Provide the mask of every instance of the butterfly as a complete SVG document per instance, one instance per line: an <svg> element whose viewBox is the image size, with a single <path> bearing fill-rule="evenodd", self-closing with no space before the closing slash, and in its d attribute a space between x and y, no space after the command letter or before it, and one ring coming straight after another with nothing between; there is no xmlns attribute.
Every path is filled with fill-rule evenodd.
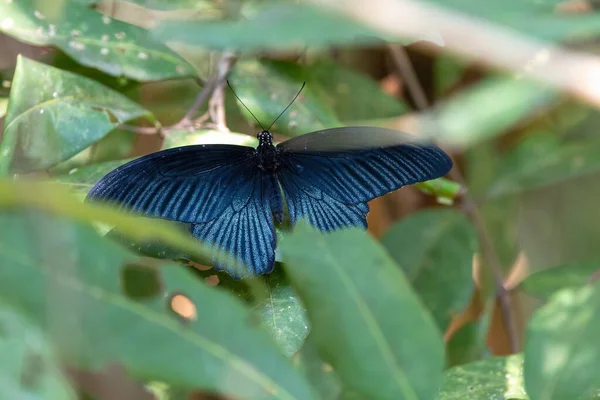
<svg viewBox="0 0 600 400"><path fill-rule="evenodd" d="M409 135L390 129L370 127L341 127L308 133L274 145L272 135L267 129L257 133L258 147L219 144L182 146L153 153L134 160L115 169L98 181L89 192L87 198L105 201L144 215L188 223L193 237L229 255L248 268L243 270L233 263L214 262L214 267L227 272L235 278L269 273L274 269L276 241L274 222L283 223L286 204L291 225L304 218L317 229L327 232L347 227L367 227L368 201L404 186L440 177L451 171L452 162L448 155L437 146L410 142Z"/></svg>

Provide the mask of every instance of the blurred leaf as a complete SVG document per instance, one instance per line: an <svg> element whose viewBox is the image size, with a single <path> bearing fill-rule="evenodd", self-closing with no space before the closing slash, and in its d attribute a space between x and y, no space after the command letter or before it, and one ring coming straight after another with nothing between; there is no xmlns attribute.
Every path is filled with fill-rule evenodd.
<svg viewBox="0 0 600 400"><path fill-rule="evenodd" d="M111 171L116 168L131 160L131 159L127 160L122 160L105 162L72 169L67 174L56 177L55 181L59 183L65 184L71 189L86 195L94 184Z"/></svg>
<svg viewBox="0 0 600 400"><path fill-rule="evenodd" d="M84 65L97 68L111 75L124 76L141 81L156 80L196 75L196 71L191 65L161 42L152 38L147 30L105 16L74 0L63 0L56 2L30 0L0 1L0 14L3 18L0 22L0 31L28 43L36 45L54 45Z"/></svg>
<svg viewBox="0 0 600 400"><path fill-rule="evenodd" d="M203 11L213 9L215 1L203 0L120 0L118 1L128 2L139 5L146 8L158 10L179 10L183 9Z"/></svg>
<svg viewBox="0 0 600 400"><path fill-rule="evenodd" d="M495 175L495 179L491 183L487 193L488 196L503 196L540 188L578 177L600 172L600 163L598 155L600 151L600 140L596 137L587 137L579 138L566 135L560 136L557 132L549 131L540 131L532 133L524 139L501 160Z"/></svg>
<svg viewBox="0 0 600 400"><path fill-rule="evenodd" d="M103 137L115 127L126 121L143 116L150 117L149 113L140 106L122 95L88 79L29 60L19 56L13 82L5 125L3 140L0 144L0 153L3 157L0 163L0 173L6 173L10 170L16 172L39 170L47 168L69 158Z"/></svg>
<svg viewBox="0 0 600 400"><path fill-rule="evenodd" d="M415 291L432 314L440 330L444 332L453 317L462 311L468 304L473 294L474 285L472 277L473 257L478 248L477 236L469 220L460 213L453 210L433 210L417 212L399 221L388 230L381 241L391 256L404 271Z"/></svg>
<svg viewBox="0 0 600 400"><path fill-rule="evenodd" d="M274 3L260 8L256 13L245 20L217 21L213 22L199 21L164 21L153 29L153 35L161 40L181 42L195 46L219 49L231 49L245 52L264 50L302 49L306 46L324 46L340 44L358 44L381 43L382 34L344 16L303 4L283 3Z"/></svg>
<svg viewBox="0 0 600 400"><path fill-rule="evenodd" d="M242 399L274 399L313 398L310 387L277 350L266 333L255 326L247 309L229 294L199 283L187 270L170 265L146 264L120 247L101 238L90 228L66 221L47 218L37 214L5 214L0 217L1 225L6 228L0 235L0 264L4 270L0 288L0 298L22 310L51 337L60 354L68 363L85 368L97 368L116 362L124 366L130 374L141 379L155 379L183 388L202 388ZM158 290L154 295L135 300L128 290L124 268L132 265L152 271L145 279L154 280ZM186 319L171 309L175 296L186 299L190 309Z"/></svg>
<svg viewBox="0 0 600 400"><path fill-rule="evenodd" d="M524 372L526 389L533 400L574 399L584 396L591 398L600 388L600 369L597 368L600 357L600 348L597 341L600 336L600 285L571 289L565 289L553 295L549 303L538 309L528 323L527 332L527 340L524 352L525 357Z"/></svg>
<svg viewBox="0 0 600 400"><path fill-rule="evenodd" d="M526 117L556 101L557 94L536 84L524 80L504 77L495 77L486 79L466 90L441 103L430 112L421 117L420 123L425 134L433 137L440 141L461 146L471 146L477 142L493 138Z"/></svg>
<svg viewBox="0 0 600 400"><path fill-rule="evenodd" d="M237 63L230 77L230 81L237 94L245 104L266 128L272 123L292 100L307 78L306 71L293 63L262 61L251 60ZM273 130L282 134L294 136L321 129L334 127L342 125L332 109L320 96L319 85L312 86L310 80L301 94L275 124ZM249 122L254 120L247 114Z"/></svg>
<svg viewBox="0 0 600 400"><path fill-rule="evenodd" d="M329 61L320 61L307 66L302 66L296 63L274 62L270 64L279 72L283 74L287 71L290 76L301 77L307 81L307 88L311 88L333 111L342 122L348 122L396 117L407 112L408 108L406 104L382 91L377 82L367 75Z"/></svg>
<svg viewBox="0 0 600 400"><path fill-rule="evenodd" d="M96 222L111 226L123 235L131 240L139 242L147 242L158 241L195 257L204 258L217 255L208 248L188 235L174 229L168 221L149 218L141 218L136 214L119 211L107 206L98 204L84 203L74 197L55 183L32 183L25 181L15 182L0 178L0 209L5 208L25 207L57 215L70 217L74 220L89 223ZM227 257L222 260L227 261Z"/></svg>
<svg viewBox="0 0 600 400"><path fill-rule="evenodd" d="M440 178L432 180L418 183L413 185L422 191L427 194L434 195L439 198L443 199L447 199L454 200L460 195L463 190L462 186L458 183L445 178Z"/></svg>
<svg viewBox="0 0 600 400"><path fill-rule="evenodd" d="M551 268L535 272L531 274L520 283L518 288L531 295L543 299L547 299L556 292L562 289L580 287L590 282L592 275L600 270L600 262L595 261L585 262Z"/></svg>
<svg viewBox="0 0 600 400"><path fill-rule="evenodd" d="M282 352L287 356L291 356L301 348L309 332L308 321L305 308L280 268L276 268L272 274L253 279L260 281L260 285L248 285L248 280L238 281L234 280L226 274L212 270L202 271L201 274L206 277L214 275L219 278L219 288L225 289L237 295L250 304L254 314L258 317L259 322L272 336Z"/></svg>
<svg viewBox="0 0 600 400"><path fill-rule="evenodd" d="M342 389L340 381L332 366L323 361L317 349L316 345L312 343L312 336L309 335L301 349L293 356L294 364L308 379L319 394L321 399L326 400L332 400L337 399L341 396Z"/></svg>
<svg viewBox="0 0 600 400"><path fill-rule="evenodd" d="M77 399L74 392L61 372L61 368L46 338L38 328L21 315L16 312L17 308L7 307L4 301L0 301L0 352L2 356L0 363L0 397L4 399L18 400ZM6 277L6 270L2 276Z"/></svg>
<svg viewBox="0 0 600 400"><path fill-rule="evenodd" d="M334 368L346 387L359 392L363 399L403 399L432 398L438 387L444 362L442 339L434 322L411 289L404 275L380 245L365 232L357 228L337 231L327 234L318 232L301 221L281 244L287 273L307 308L314 342L324 360Z"/></svg>
<svg viewBox="0 0 600 400"><path fill-rule="evenodd" d="M519 354L506 357L499 357L488 360L475 362L450 369L445 372L442 387L436 400L478 400L485 399L504 400L529 399L523 387L523 356Z"/></svg>
<svg viewBox="0 0 600 400"><path fill-rule="evenodd" d="M449 56L451 55L440 54L435 60L435 69L434 71L436 95L442 96L456 84L457 84L465 72L467 67L470 64L466 61L462 60Z"/></svg>
<svg viewBox="0 0 600 400"><path fill-rule="evenodd" d="M498 24L506 28L541 39L552 41L562 41L568 39L579 39L596 37L600 31L600 16L596 13L575 13L567 14L556 12L556 5L560 2L556 0L505 0L501 2L483 2L476 0L427 0Z"/></svg>
<svg viewBox="0 0 600 400"><path fill-rule="evenodd" d="M483 359L489 352L487 343L491 321L496 304L496 299L492 297L485 300L483 311L477 320L467 322L454 333L446 343L447 367L453 367L464 364Z"/></svg>
<svg viewBox="0 0 600 400"><path fill-rule="evenodd" d="M216 130L207 129L205 130L198 130L193 132L185 131L172 131L168 133L163 145L163 149L190 145L211 144L229 144L254 147L258 144L258 140L255 137L243 134L231 132L223 132Z"/></svg>

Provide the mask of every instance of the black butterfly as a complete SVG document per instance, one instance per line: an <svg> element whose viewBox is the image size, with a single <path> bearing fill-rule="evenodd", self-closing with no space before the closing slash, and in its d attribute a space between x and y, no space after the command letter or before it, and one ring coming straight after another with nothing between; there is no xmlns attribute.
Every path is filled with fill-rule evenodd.
<svg viewBox="0 0 600 400"><path fill-rule="evenodd" d="M345 127L318 131L293 138L274 146L271 133L266 129L258 133L258 148L224 144L186 146L165 150L136 159L112 171L95 184L87 198L109 201L145 215L189 223L194 237L228 253L252 270L242 271L232 265L215 264L215 268L224 270L234 276L271 273L274 266L276 239L273 219L279 223L283 221L285 202L292 225L302 218L323 232L351 226L367 227L368 201L403 186L440 177L448 173L452 166L451 158L436 146L410 143L408 136L393 130L369 127Z"/></svg>

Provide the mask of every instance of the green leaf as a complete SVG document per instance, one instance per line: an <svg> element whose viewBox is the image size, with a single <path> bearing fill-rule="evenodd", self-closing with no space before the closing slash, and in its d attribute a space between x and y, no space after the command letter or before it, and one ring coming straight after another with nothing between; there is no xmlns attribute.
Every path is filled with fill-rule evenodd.
<svg viewBox="0 0 600 400"><path fill-rule="evenodd" d="M182 9L198 11L203 11L212 10L215 6L214 1L204 0L118 0L120 1L133 3L149 9L160 10L182 10Z"/></svg>
<svg viewBox="0 0 600 400"><path fill-rule="evenodd" d="M470 146L478 142L492 138L509 128L519 121L537 111L557 101L557 94L539 85L520 79L500 77L486 79L472 88L466 90L448 100L441 103L430 112L421 117L423 133L443 142L461 146Z"/></svg>
<svg viewBox="0 0 600 400"><path fill-rule="evenodd" d="M0 1L0 31L28 43L45 46L50 45L56 46L83 65L93 67L115 76L124 76L141 81L157 80L190 76L196 76L196 71L191 65L161 42L152 38L147 30L105 16L76 1L70 0L63 0L59 2L43 2L34 0Z"/></svg>
<svg viewBox="0 0 600 400"><path fill-rule="evenodd" d="M324 360L334 368L347 388L359 392L363 399L431 399L439 386L444 361L442 338L434 322L411 289L408 280L380 245L365 232L356 228L329 233L320 233L301 221L281 244L287 274L307 308L314 342Z"/></svg>
<svg viewBox="0 0 600 400"><path fill-rule="evenodd" d="M110 161L72 169L66 175L62 175L55 178L55 181L66 185L71 189L84 195L86 195L94 184L111 171L116 168L131 160L119 160L117 161Z"/></svg>
<svg viewBox="0 0 600 400"><path fill-rule="evenodd" d="M272 123L292 100L304 82L308 79L306 70L293 63L269 61L259 61L251 60L237 63L230 77L230 82L243 102L266 128ZM275 124L273 130L279 133L292 136L303 134L311 131L343 125L335 114L333 109L320 97L320 89L318 85L313 85L309 82L301 94ZM255 120L247 114L249 122Z"/></svg>
<svg viewBox="0 0 600 400"><path fill-rule="evenodd" d="M531 295L543 299L547 299L556 292L562 289L580 287L590 282L590 279L594 273L600 271L600 262L596 261L592 261L560 266L535 272L528 276L520 284L518 288Z"/></svg>
<svg viewBox="0 0 600 400"><path fill-rule="evenodd" d="M561 135L553 130L533 132L501 159L494 178L489 187L487 193L490 197L510 195L541 188L562 182L582 176L592 175L600 171L600 164L598 156L598 148L600 141L595 136L574 137L570 135ZM587 121L599 122L598 114Z"/></svg>
<svg viewBox="0 0 600 400"><path fill-rule="evenodd" d="M261 325L269 332L285 355L291 356L301 348L309 332L309 324L305 308L280 268L276 268L274 272L264 277L254 279L258 284L254 285L246 279L243 284L223 273L212 270L202 271L202 276L216 275L219 279L219 288L225 289L237 295L250 304Z"/></svg>
<svg viewBox="0 0 600 400"><path fill-rule="evenodd" d="M163 149L183 146L203 144L229 144L254 147L259 143L256 137L244 134L231 132L224 132L216 130L207 129L191 132L183 130L181 131L173 131L169 132L163 144Z"/></svg>
<svg viewBox="0 0 600 400"><path fill-rule="evenodd" d="M452 202L464 191L464 188L458 183L448 179L444 178L438 178L433 180L422 182L416 183L414 186L421 190L423 192L427 194L434 195L442 201L446 200Z"/></svg>
<svg viewBox="0 0 600 400"><path fill-rule="evenodd" d="M487 3L476 0L427 0L472 16L496 23L506 28L540 39L551 41L573 40L591 38L600 33L600 17L595 13L566 13L556 12L555 6L560 2L556 0L535 1L531 0L507 0L500 2Z"/></svg>
<svg viewBox="0 0 600 400"><path fill-rule="evenodd" d="M153 35L162 40L180 42L196 46L220 49L232 49L245 52L270 49L274 50L293 49L302 49L307 45L315 47L342 44L359 44L380 43L382 34L344 16L325 10L303 4L281 3L264 6L245 20L217 21L212 22L200 21L165 21L153 29Z"/></svg>
<svg viewBox="0 0 600 400"><path fill-rule="evenodd" d="M0 379L2 383L0 391L3 398L16 400L73 399L77 398L62 373L55 355L47 339L38 327L16 312L16 308L7 307L4 301L0 301L0 352L2 356L0 363Z"/></svg>
<svg viewBox="0 0 600 400"><path fill-rule="evenodd" d="M537 310L529 322L527 329L527 339L524 352L525 360L524 371L526 390L533 400L574 399L583 396L587 397L600 390L600 369L597 368L600 357L600 348L597 341L600 336L600 286L594 285L573 289L564 289L554 295L546 305Z"/></svg>
<svg viewBox="0 0 600 400"><path fill-rule="evenodd" d="M499 357L452 368L445 372L442 387L436 400L479 400L484 399L505 400L528 399L523 386L523 356L519 354L506 357Z"/></svg>
<svg viewBox="0 0 600 400"><path fill-rule="evenodd" d="M472 265L474 255L478 248L477 235L469 220L460 213L453 210L434 210L418 212L403 219L391 227L382 238L382 242L391 256L404 271L408 279L434 317L441 332L445 331L453 317L462 311L468 304L473 293Z"/></svg>
<svg viewBox="0 0 600 400"><path fill-rule="evenodd" d="M309 335L301 349L293 357L294 364L307 378L312 384L319 394L321 399L326 400L332 400L340 398L342 391L340 380L330 364L324 362L317 349L316 345L312 343L312 335Z"/></svg>
<svg viewBox="0 0 600 400"><path fill-rule="evenodd" d="M22 172L45 169L71 157L103 137L115 127L126 121L143 116L150 117L146 110L124 96L88 79L35 62L19 56L11 91L3 138L0 144L0 172L5 174L9 171Z"/></svg>
<svg viewBox="0 0 600 400"><path fill-rule="evenodd" d="M83 203L55 184L41 183L30 183L24 180L15 182L0 178L0 209L4 208L27 207L44 212L68 217L74 220L89 223L96 222L111 226L123 235L133 241L142 242L159 241L186 254L199 258L220 257L209 248L175 228L167 221L149 218L141 218L136 214L119 211L104 205L87 203ZM228 261L227 257L223 261Z"/></svg>
<svg viewBox="0 0 600 400"><path fill-rule="evenodd" d="M278 71L294 76L300 76L307 81L307 88L311 88L333 111L341 121L345 123L366 120L390 118L405 114L408 110L407 104L382 91L377 82L367 75L342 66L337 63L326 61L320 61L307 66L302 66L296 63L275 62L271 64Z"/></svg>
<svg viewBox="0 0 600 400"><path fill-rule="evenodd" d="M0 236L0 262L3 278L0 282L0 299L20 309L48 335L64 360L79 367L96 369L115 362L124 366L132 376L145 380L158 380L182 388L193 389L200 388L240 399L313 399L309 385L281 354L264 331L253 323L249 310L230 294L200 283L186 270L175 266L144 262L115 244L99 237L91 228L65 221L44 217L39 214L5 214L0 216L0 225L4 228ZM176 314L170 307L175 296L183 296L192 304L188 319Z"/></svg>

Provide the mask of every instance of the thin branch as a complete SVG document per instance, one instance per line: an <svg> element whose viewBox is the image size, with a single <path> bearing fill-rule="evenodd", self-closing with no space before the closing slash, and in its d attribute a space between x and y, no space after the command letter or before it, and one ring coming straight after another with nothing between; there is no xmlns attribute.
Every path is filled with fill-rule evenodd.
<svg viewBox="0 0 600 400"><path fill-rule="evenodd" d="M215 95L219 91L221 91L228 74L236 60L236 56L233 52L226 51L223 54L217 64L217 72L215 76L207 81L205 85L197 97L194 103L187 112L180 122L174 125L180 127L189 125L192 123L192 119L198 112L204 103L208 100L211 95Z"/></svg>
<svg viewBox="0 0 600 400"><path fill-rule="evenodd" d="M448 51L458 54L472 61L477 61L492 67L518 72L521 76L545 83L570 94L596 107L600 107L600 57L575 50L566 49L554 44L529 37L489 21L480 20L447 8L416 0L370 0L367 5L363 0L349 0L342 2L335 0L309 0L310 2L336 10L382 33L399 38L420 38L434 30L440 34Z"/></svg>
<svg viewBox="0 0 600 400"><path fill-rule="evenodd" d="M429 106L427 98L424 90L419 82L411 62L404 48L400 45L389 44L388 47L393 60L409 90L413 98L418 109L423 110L427 109Z"/></svg>
<svg viewBox="0 0 600 400"><path fill-rule="evenodd" d="M510 344L511 352L516 353L519 351L519 340L515 320L515 316L512 307L510 294L506 289L503 282L503 275L500 261L491 240L483 220L477 209L477 205L468 192L465 192L462 197L465 205L465 211L469 216L478 234L486 260L489 262L496 288L496 295L499 300L501 310L504 324L507 331L508 339ZM413 66L405 50L402 46L390 45L390 51L396 66L404 79L411 94L421 112L430 107L421 84L418 79ZM454 168L449 172L449 177L466 188L466 183L462 174L458 168Z"/></svg>

